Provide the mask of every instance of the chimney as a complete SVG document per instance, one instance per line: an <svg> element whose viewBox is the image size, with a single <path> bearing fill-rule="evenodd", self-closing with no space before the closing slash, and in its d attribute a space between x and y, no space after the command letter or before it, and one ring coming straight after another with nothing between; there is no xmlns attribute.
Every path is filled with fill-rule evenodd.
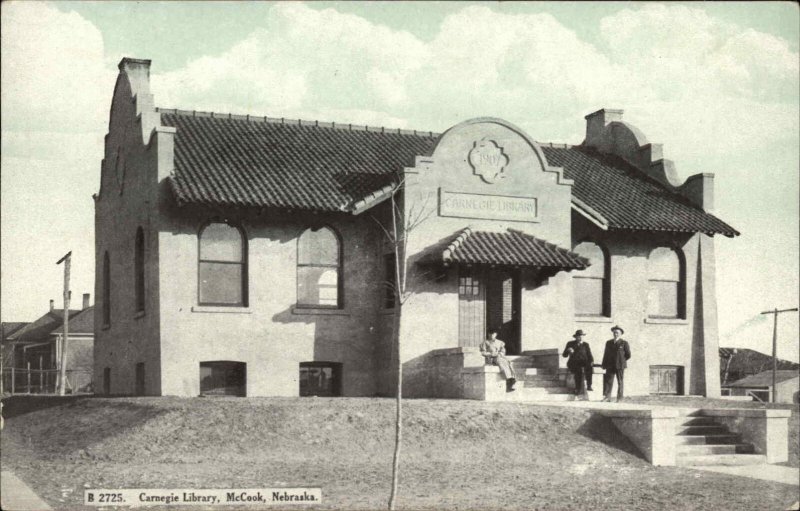
<svg viewBox="0 0 800 511"><path fill-rule="evenodd" d="M51 298L49 302L50 304L50 310L51 312L54 311L54 300L52 299Z"/></svg>
<svg viewBox="0 0 800 511"><path fill-rule="evenodd" d="M619 109L601 109L585 116L586 122L586 136L584 144L599 149L603 144L603 133L606 126L612 122L621 121L623 114L623 110Z"/></svg>
<svg viewBox="0 0 800 511"><path fill-rule="evenodd" d="M149 60L124 57L117 66L120 72L126 74L130 83L132 95L136 96L149 94L149 82L151 61Z"/></svg>
<svg viewBox="0 0 800 511"><path fill-rule="evenodd" d="M84 293L83 296L83 300L82 309L87 309L90 305L90 294L88 293Z"/></svg>

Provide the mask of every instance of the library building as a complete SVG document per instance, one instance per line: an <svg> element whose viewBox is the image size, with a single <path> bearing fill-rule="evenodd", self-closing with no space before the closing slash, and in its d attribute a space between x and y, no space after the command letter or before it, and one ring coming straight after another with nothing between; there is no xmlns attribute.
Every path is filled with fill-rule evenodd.
<svg viewBox="0 0 800 511"><path fill-rule="evenodd" d="M620 325L631 348L625 380L626 395L671 394L720 395L714 242L740 233L713 214L714 174L698 173L680 181L672 162L617 110L601 109L587 115L585 137L580 146L545 142L548 133L527 132L503 118L470 118L440 133L283 118L159 108L149 90L150 60L123 58L114 88L99 191L95 197L96 255L94 377L98 392L112 395L393 396L402 370L404 397L542 401L572 398L571 380L561 353L577 329L583 330L598 364L613 326ZM498 367L487 364L479 349L489 330L496 330L522 385L510 394ZM535 131L536 118L524 122Z"/></svg>

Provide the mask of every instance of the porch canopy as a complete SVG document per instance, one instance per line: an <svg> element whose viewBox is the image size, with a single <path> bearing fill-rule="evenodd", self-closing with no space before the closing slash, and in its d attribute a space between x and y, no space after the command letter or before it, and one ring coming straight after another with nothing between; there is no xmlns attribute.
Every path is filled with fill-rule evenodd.
<svg viewBox="0 0 800 511"><path fill-rule="evenodd" d="M446 267L458 265L469 266L475 265L540 269L552 274L562 271L581 270L587 268L590 264L589 260L561 247L518 230L510 229L504 232L475 231L470 228L465 228L454 236L441 252L429 254L422 263L432 264L437 263Z"/></svg>

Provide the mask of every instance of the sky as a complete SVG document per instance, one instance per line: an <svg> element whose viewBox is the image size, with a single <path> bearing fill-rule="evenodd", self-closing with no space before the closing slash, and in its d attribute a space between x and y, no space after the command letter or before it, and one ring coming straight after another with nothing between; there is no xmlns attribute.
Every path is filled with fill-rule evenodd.
<svg viewBox="0 0 800 511"><path fill-rule="evenodd" d="M716 237L720 344L771 351L772 320L760 311L798 306L800 141L799 7L793 2L597 2L396 2L241 3L237 2L11 2L0 3L2 146L0 182L0 315L3 321L30 321L46 312L50 298L61 304L63 267L55 264L67 251L73 250L71 284L74 305L85 292L94 293L93 193L97 193L111 98L119 60L124 56L152 59L151 87L157 106L441 131L465 119L484 116L501 117L523 128L537 141L579 144L584 138L585 115L601 108L623 108L624 120L640 128L650 142L663 144L665 157L674 161L681 179L700 172L715 172L715 214L743 233L735 239ZM794 361L800 357L797 313L780 316L778 356Z"/></svg>

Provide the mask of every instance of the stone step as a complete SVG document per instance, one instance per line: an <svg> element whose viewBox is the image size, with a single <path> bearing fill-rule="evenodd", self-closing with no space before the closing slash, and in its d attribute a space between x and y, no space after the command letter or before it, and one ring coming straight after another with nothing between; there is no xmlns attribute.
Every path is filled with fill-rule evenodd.
<svg viewBox="0 0 800 511"><path fill-rule="evenodd" d="M529 375L545 376L545 375L553 377L555 376L555 372L552 369L546 368L529 367L525 369L524 373L526 376Z"/></svg>
<svg viewBox="0 0 800 511"><path fill-rule="evenodd" d="M719 425L713 417L684 417L685 420L679 425L684 426L691 426L714 425Z"/></svg>
<svg viewBox="0 0 800 511"><path fill-rule="evenodd" d="M549 374L541 374L543 375L533 374L533 375L526 373L525 376L524 381L529 382L538 382L545 381L558 382L563 381L555 375Z"/></svg>
<svg viewBox="0 0 800 511"><path fill-rule="evenodd" d="M708 445L731 444L735 444L740 442L740 435L731 433L726 433L724 434L692 435L680 435L676 437L678 445Z"/></svg>
<svg viewBox="0 0 800 511"><path fill-rule="evenodd" d="M703 435L724 434L729 433L728 429L724 426L718 425L699 425L695 426L685 426L679 428L678 435Z"/></svg>
<svg viewBox="0 0 800 511"><path fill-rule="evenodd" d="M677 452L678 456L684 455L691 456L705 455L722 454L750 454L754 453L754 448L752 444L719 444L717 445L681 445L677 446Z"/></svg>
<svg viewBox="0 0 800 511"><path fill-rule="evenodd" d="M676 465L681 466L721 465L739 465L766 464L766 456L754 454L714 454L710 455L680 455L676 456Z"/></svg>
<svg viewBox="0 0 800 511"><path fill-rule="evenodd" d="M527 377L524 381L524 386L527 388L551 388L556 387L560 388L564 387L561 381L551 379L531 380Z"/></svg>

